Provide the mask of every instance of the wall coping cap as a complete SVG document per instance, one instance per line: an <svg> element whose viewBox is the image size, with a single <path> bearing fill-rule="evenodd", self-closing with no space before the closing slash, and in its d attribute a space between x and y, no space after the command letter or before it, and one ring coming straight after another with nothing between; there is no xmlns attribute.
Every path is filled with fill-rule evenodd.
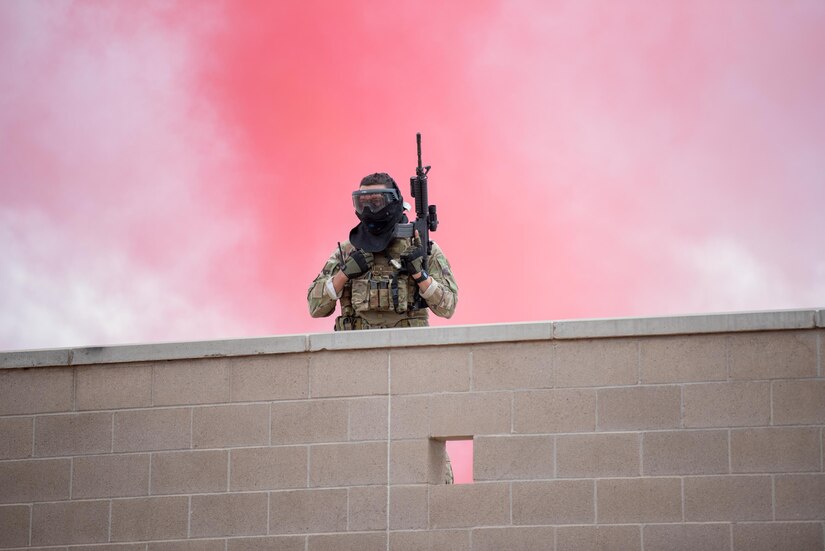
<svg viewBox="0 0 825 551"><path fill-rule="evenodd" d="M702 314L675 316L592 319L394 329L259 337L238 339L63 348L0 352L0 369L158 361L216 357L247 356L337 350L547 340L739 332L753 331L809 329L825 326L825 309L790 310Z"/></svg>

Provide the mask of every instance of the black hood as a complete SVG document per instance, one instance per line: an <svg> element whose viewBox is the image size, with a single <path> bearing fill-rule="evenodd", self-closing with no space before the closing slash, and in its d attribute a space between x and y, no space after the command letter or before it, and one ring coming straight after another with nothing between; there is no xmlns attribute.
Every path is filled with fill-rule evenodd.
<svg viewBox="0 0 825 551"><path fill-rule="evenodd" d="M377 223L363 220L349 232L349 240L356 248L375 253L384 251L393 239L396 224L409 222L402 209L400 214L388 220L382 220Z"/></svg>

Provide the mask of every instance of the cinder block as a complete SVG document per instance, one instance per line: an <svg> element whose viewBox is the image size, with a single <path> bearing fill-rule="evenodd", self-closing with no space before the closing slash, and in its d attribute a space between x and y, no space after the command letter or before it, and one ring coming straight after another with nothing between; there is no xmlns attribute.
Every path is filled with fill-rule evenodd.
<svg viewBox="0 0 825 551"><path fill-rule="evenodd" d="M388 386L388 350L358 350L352 351L318 352L310 355L310 396L314 398L324 397L380 395L387 394Z"/></svg>
<svg viewBox="0 0 825 551"><path fill-rule="evenodd" d="M825 424L825 380L773 381L773 423L777 425L810 424Z"/></svg>
<svg viewBox="0 0 825 551"><path fill-rule="evenodd" d="M513 417L513 432L521 433L589 432L595 430L596 410L596 391L592 389L559 389L522 392L514 392Z"/></svg>
<svg viewBox="0 0 825 551"><path fill-rule="evenodd" d="M430 529L504 525L510 523L510 493L507 483L476 483L460 485L431 485L430 490Z"/></svg>
<svg viewBox="0 0 825 551"><path fill-rule="evenodd" d="M44 546L107 542L109 534L109 501L104 499L99 501L80 501L34 504L32 512L31 546Z"/></svg>
<svg viewBox="0 0 825 551"><path fill-rule="evenodd" d="M776 428L741 429L731 431L731 468L734 473L790 472L820 471L820 437L818 428L794 427Z"/></svg>
<svg viewBox="0 0 825 551"><path fill-rule="evenodd" d="M821 521L816 523L767 523L733 524L733 535L734 551L810 550L817 551L823 548L823 530Z"/></svg>
<svg viewBox="0 0 825 551"><path fill-rule="evenodd" d="M305 551L306 540L306 536L258 536L260 537L237 538L232 538L227 540L227 551Z"/></svg>
<svg viewBox="0 0 825 551"><path fill-rule="evenodd" d="M308 400L306 401L271 403L271 445L345 441L348 439L348 403L344 400Z"/></svg>
<svg viewBox="0 0 825 551"><path fill-rule="evenodd" d="M197 540L186 540L162 542L148 542L148 551L225 551L226 542L234 540L214 539L201 539Z"/></svg>
<svg viewBox="0 0 825 551"><path fill-rule="evenodd" d="M92 366L78 366L77 371L76 401L78 410L94 410L136 407L147 407L152 405L151 400L152 368L150 364L140 363Z"/></svg>
<svg viewBox="0 0 825 551"><path fill-rule="evenodd" d="M282 534L345 531L347 527L347 489L281 491L270 493L270 532Z"/></svg>
<svg viewBox="0 0 825 551"><path fill-rule="evenodd" d="M764 379L815 377L817 373L817 356L816 331L782 331L733 334L729 336L730 378L747 380Z"/></svg>
<svg viewBox="0 0 825 551"><path fill-rule="evenodd" d="M110 543L108 544L94 544L74 546L71 547L71 551L146 551L146 543ZM54 550L56 548L50 548Z"/></svg>
<svg viewBox="0 0 825 551"><path fill-rule="evenodd" d="M292 446L288 447L271 447L236 449L230 451L230 491L266 490L271 489L301 488L307 486L307 448L303 446Z"/></svg>
<svg viewBox="0 0 825 551"><path fill-rule="evenodd" d="M192 424L192 442L194 448L223 448L237 446L246 446L265 445L269 444L269 437L270 409L268 404L251 404L243 405L210 406L194 408Z"/></svg>
<svg viewBox="0 0 825 551"><path fill-rule="evenodd" d="M427 485L403 486L390 486L390 530L415 529L426 529L428 525L428 505L429 497Z"/></svg>
<svg viewBox="0 0 825 551"><path fill-rule="evenodd" d="M229 493L231 494L197 495L191 497L190 537L205 537L267 534L267 524L268 495L264 493Z"/></svg>
<svg viewBox="0 0 825 551"><path fill-rule="evenodd" d="M385 440L387 436L388 417L387 413L388 407L388 397L372 397L368 398L358 398L349 400L349 440Z"/></svg>
<svg viewBox="0 0 825 551"><path fill-rule="evenodd" d="M69 368L37 368L33 369L0 369L0 415L39 413L72 411L72 404L74 380L73 369Z"/></svg>
<svg viewBox="0 0 825 551"><path fill-rule="evenodd" d="M387 544L387 534L383 532L380 533L342 534L320 535L314 535L308 537L307 551L385 551Z"/></svg>
<svg viewBox="0 0 825 551"><path fill-rule="evenodd" d="M817 520L822 521L825 517L825 474L812 474L808 475L780 475L775 478L776 520Z"/></svg>
<svg viewBox="0 0 825 551"><path fill-rule="evenodd" d="M640 438L639 434L601 434L559 435L556 440L557 477L562 478L577 478L621 476L638 476L640 472L639 458Z"/></svg>
<svg viewBox="0 0 825 551"><path fill-rule="evenodd" d="M392 484L410 484L423 483L438 484L443 483L446 467L446 448L444 442L427 439L391 441L391 454L390 477Z"/></svg>
<svg viewBox="0 0 825 551"><path fill-rule="evenodd" d="M644 544L645 551L731 551L730 532L730 524L658 524L643 526Z"/></svg>
<svg viewBox="0 0 825 551"><path fill-rule="evenodd" d="M353 531L387 530L387 486L382 486L349 487L348 512L348 530Z"/></svg>
<svg viewBox="0 0 825 551"><path fill-rule="evenodd" d="M554 444L552 436L498 436L486 437L482 436L474 439L473 446L473 475L475 480L506 480L529 479L545 479L554 477Z"/></svg>
<svg viewBox="0 0 825 551"><path fill-rule="evenodd" d="M223 450L211 450L209 451L189 451L156 453L152 455L151 476L151 488L150 493L154 495L195 493L200 492L221 492L227 490L227 478L228 452Z"/></svg>
<svg viewBox="0 0 825 551"><path fill-rule="evenodd" d="M24 506L0 506L0 547L4 548L21 547L27 547L29 543L30 513L30 507L26 505Z"/></svg>
<svg viewBox="0 0 825 551"><path fill-rule="evenodd" d="M470 387L470 347L458 346L449 347L442 346L438 347L423 347L390 349L391 383L393 395L468 391Z"/></svg>
<svg viewBox="0 0 825 551"><path fill-rule="evenodd" d="M429 413L430 396L393 396L391 412L391 437L396 439L429 437L430 433Z"/></svg>
<svg viewBox="0 0 825 551"><path fill-rule="evenodd" d="M69 498L71 460L67 459L33 460L7 461L0 462L0 503L16 503L42 501L51 501Z"/></svg>
<svg viewBox="0 0 825 551"><path fill-rule="evenodd" d="M638 479L601 479L596 481L598 523L614 524L625 523L640 523L673 522L682 520L681 480L677 478L640 478Z"/></svg>
<svg viewBox="0 0 825 551"><path fill-rule="evenodd" d="M503 343L478 345L472 348L472 371L473 389L482 391L487 390L550 388L554 386L554 375L553 360L554 350L552 341L527 341L516 343Z"/></svg>
<svg viewBox="0 0 825 551"><path fill-rule="evenodd" d="M365 443L355 443L316 445L310 447L310 486L316 487L323 486L344 486L378 484L387 484L387 442L367 442Z"/></svg>
<svg viewBox="0 0 825 551"><path fill-rule="evenodd" d="M557 530L557 551L579 551L583 550L594 551L641 551L642 547L641 540L641 530L639 526L559 526Z"/></svg>
<svg viewBox="0 0 825 551"><path fill-rule="evenodd" d="M470 530L443 530L435 531L429 530L427 531L408 531L390 532L390 551L470 551Z"/></svg>
<svg viewBox="0 0 825 551"><path fill-rule="evenodd" d="M770 382L726 382L701 384L684 385L684 425L689 428L702 427L757 426L770 424Z"/></svg>
<svg viewBox="0 0 825 551"><path fill-rule="evenodd" d="M593 339L566 341L558 341L556 345L556 386L561 387L636 385L639 378L639 354L637 340L619 338L617 339Z"/></svg>
<svg viewBox="0 0 825 551"><path fill-rule="evenodd" d="M186 538L188 533L189 513L189 498L185 496L159 497L112 500L111 541L141 541Z"/></svg>
<svg viewBox="0 0 825 551"><path fill-rule="evenodd" d="M728 441L728 431L720 430L696 431L697 430L682 430L678 431L646 432L643 436L643 474L647 476L656 475L724 474L729 473Z"/></svg>
<svg viewBox="0 0 825 551"><path fill-rule="evenodd" d="M685 521L695 522L744 521L767 520L772 519L772 493L770 476L732 476L684 477L684 493Z"/></svg>
<svg viewBox="0 0 825 551"><path fill-rule="evenodd" d="M555 551L554 527L548 526L546 527L516 527L494 528L483 528L472 530L473 551Z"/></svg>
<svg viewBox="0 0 825 551"><path fill-rule="evenodd" d="M594 522L594 484L592 480L564 480L560 481L512 483L512 523L516 525L568 524L581 524Z"/></svg>
<svg viewBox="0 0 825 551"><path fill-rule="evenodd" d="M137 454L135 455L111 455L80 457L74 459L72 478L72 499L78 499L137 496L148 495L149 487L149 468L150 458L149 454Z"/></svg>
<svg viewBox="0 0 825 551"><path fill-rule="evenodd" d="M203 404L228 402L230 389L230 373L229 360L225 358L207 358L205 359L183 360L155 363L153 369L153 398L155 406L190 404Z"/></svg>
<svg viewBox="0 0 825 551"><path fill-rule="evenodd" d="M430 426L431 436L436 437L471 436L473 435L510 433L511 425L511 392L493 392L489 393L439 394L431 396L430 411Z"/></svg>
<svg viewBox="0 0 825 551"><path fill-rule="evenodd" d="M726 356L727 340L724 335L713 334L646 338L640 340L641 383L707 382L712 381L723 381L727 379L727 361Z"/></svg>
<svg viewBox="0 0 825 551"><path fill-rule="evenodd" d="M679 386L652 386L646 387L611 388L598 389L598 429L603 430L631 430L677 428L681 426L681 394Z"/></svg>
<svg viewBox="0 0 825 551"><path fill-rule="evenodd" d="M233 402L244 401L262 401L300 399L308 397L309 389L309 354L275 354L261 357L246 357L234 358L230 360L231 375L231 398Z"/></svg>
<svg viewBox="0 0 825 551"><path fill-rule="evenodd" d="M192 408L163 408L129 411L119 411L114 413L114 428L113 451L118 452L169 450L180 449L189 449L191 444Z"/></svg>
<svg viewBox="0 0 825 551"><path fill-rule="evenodd" d="M13 417L11 418L0 418L0 460L7 459L15 459L31 457L33 449L33 417Z"/></svg>
<svg viewBox="0 0 825 551"><path fill-rule="evenodd" d="M34 448L35 456L64 456L110 452L112 445L112 413L83 413L79 414L48 415L35 417L35 433Z"/></svg>

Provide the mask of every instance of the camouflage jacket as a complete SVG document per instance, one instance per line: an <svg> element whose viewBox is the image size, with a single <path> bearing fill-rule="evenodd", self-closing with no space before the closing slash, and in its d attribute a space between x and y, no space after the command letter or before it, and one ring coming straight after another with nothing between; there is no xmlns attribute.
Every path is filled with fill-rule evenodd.
<svg viewBox="0 0 825 551"><path fill-rule="evenodd" d="M308 306L311 317L327 317L335 311L336 302L341 302L341 315L336 319L335 330L344 330L395 327L428 326L428 311L432 310L438 316L449 318L453 315L457 303L458 289L448 261L438 245L433 242L432 251L428 258L428 271L434 282L424 298L427 308L417 308L418 286L408 274L399 272L391 261L398 260L410 243L410 239L394 239L385 251L374 254L374 266L366 274L348 281L337 299L332 299L327 293L325 286L328 280L338 272L342 263L341 255L336 248L308 289ZM345 261L356 248L348 241L341 244Z"/></svg>

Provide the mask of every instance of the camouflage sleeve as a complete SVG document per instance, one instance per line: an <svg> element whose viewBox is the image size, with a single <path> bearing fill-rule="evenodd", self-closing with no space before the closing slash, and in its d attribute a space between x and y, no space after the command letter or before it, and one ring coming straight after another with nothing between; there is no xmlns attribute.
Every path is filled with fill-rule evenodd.
<svg viewBox="0 0 825 551"><path fill-rule="evenodd" d="M432 252L428 259L428 264L429 272L438 286L432 294L425 298L428 305L433 312L440 317L449 318L454 314L458 298L458 287L451 270L449 262L439 246L433 241Z"/></svg>
<svg viewBox="0 0 825 551"><path fill-rule="evenodd" d="M307 298L310 315L315 318L329 316L335 311L336 301L329 296L325 289L325 285L328 279L332 277L339 269L339 260L340 256L337 248L330 256L326 262L322 270L313 281L308 290Z"/></svg>

